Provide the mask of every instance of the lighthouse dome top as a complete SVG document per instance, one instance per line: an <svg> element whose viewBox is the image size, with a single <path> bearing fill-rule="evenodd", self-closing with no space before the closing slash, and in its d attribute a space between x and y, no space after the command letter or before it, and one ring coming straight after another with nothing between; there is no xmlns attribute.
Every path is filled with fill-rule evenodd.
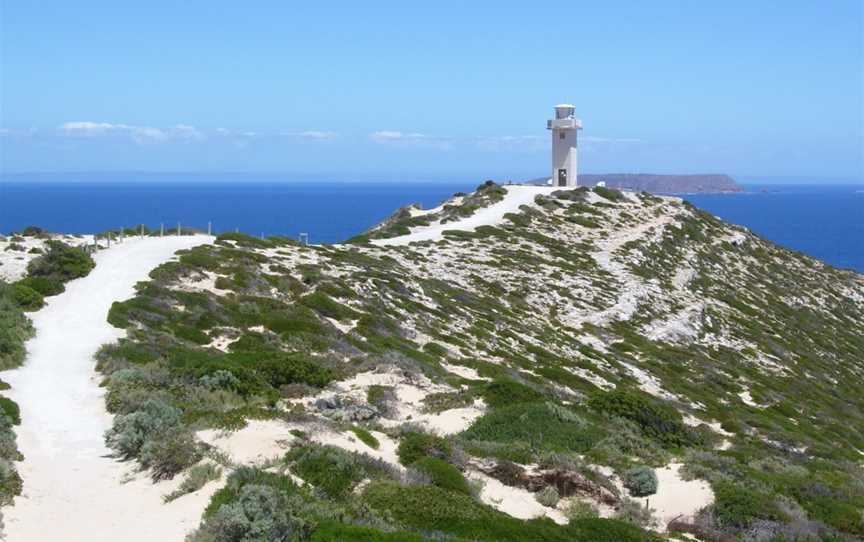
<svg viewBox="0 0 864 542"><path fill-rule="evenodd" d="M556 109L563 108L568 108L575 109L575 107L573 104L569 104L563 103L555 106Z"/></svg>

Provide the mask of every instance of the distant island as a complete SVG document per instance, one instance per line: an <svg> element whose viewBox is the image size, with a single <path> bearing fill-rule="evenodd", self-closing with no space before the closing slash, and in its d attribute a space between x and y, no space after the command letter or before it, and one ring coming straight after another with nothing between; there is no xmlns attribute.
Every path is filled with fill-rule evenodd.
<svg viewBox="0 0 864 542"><path fill-rule="evenodd" d="M624 189L654 193L702 193L743 192L743 188L729 175L721 174L700 174L680 175L613 173L609 174L578 174L578 185L592 187L603 181L607 187L618 189ZM537 178L528 182L535 184L546 184L549 178Z"/></svg>

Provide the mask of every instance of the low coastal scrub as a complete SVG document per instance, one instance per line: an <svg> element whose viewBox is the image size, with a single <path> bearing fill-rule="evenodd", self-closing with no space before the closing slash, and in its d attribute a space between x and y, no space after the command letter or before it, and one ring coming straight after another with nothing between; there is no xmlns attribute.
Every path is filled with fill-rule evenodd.
<svg viewBox="0 0 864 542"><path fill-rule="evenodd" d="M10 369L19 366L23 361L26 354L24 343L34 335L33 325L23 312L15 291L15 287L0 280L0 370Z"/></svg>

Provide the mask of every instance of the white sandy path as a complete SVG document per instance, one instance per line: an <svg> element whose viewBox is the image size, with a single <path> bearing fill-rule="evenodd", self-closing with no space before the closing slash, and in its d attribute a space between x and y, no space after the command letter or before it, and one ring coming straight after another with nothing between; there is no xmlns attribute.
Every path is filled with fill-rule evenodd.
<svg viewBox="0 0 864 542"><path fill-rule="evenodd" d="M415 242L427 241L440 239L444 230L457 230L472 231L481 226L490 225L495 225L501 222L506 214L519 212L519 206L533 203L535 196L543 194L548 194L561 188L554 187L511 185L506 185L507 194L503 200L478 210L471 216L463 219L442 224L437 223L415 229L411 234L385 239L381 239L370 241L376 245L405 245Z"/></svg>
<svg viewBox="0 0 864 542"><path fill-rule="evenodd" d="M187 532L196 526L208 498L206 490L180 499L168 505L162 503L161 496L171 490L180 481L155 485L143 474L126 483L121 482L133 466L108 459L102 436L113 420L104 407L104 393L94 369L93 356L101 344L115 340L124 333L108 325L106 316L112 302L129 298L134 294L134 283L146 279L149 271L172 256L175 251L213 241L209 236L132 239L96 254L97 266L87 277L70 282L64 294L48 299L47 306L31 316L38 334L27 344L28 356L24 367L2 375L13 386L8 395L22 407L22 425L17 429L19 446L26 460L18 464L24 483L24 495L15 499L14 506L4 508L7 540L11 542L117 542L181 542Z"/></svg>

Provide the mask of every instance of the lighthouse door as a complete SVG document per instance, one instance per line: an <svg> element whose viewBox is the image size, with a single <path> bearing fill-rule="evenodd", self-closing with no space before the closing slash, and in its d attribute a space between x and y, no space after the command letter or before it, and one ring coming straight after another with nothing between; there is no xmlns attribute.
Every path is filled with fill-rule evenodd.
<svg viewBox="0 0 864 542"><path fill-rule="evenodd" d="M558 169L558 180L557 185L560 186L567 186L567 170L562 168L563 169Z"/></svg>

